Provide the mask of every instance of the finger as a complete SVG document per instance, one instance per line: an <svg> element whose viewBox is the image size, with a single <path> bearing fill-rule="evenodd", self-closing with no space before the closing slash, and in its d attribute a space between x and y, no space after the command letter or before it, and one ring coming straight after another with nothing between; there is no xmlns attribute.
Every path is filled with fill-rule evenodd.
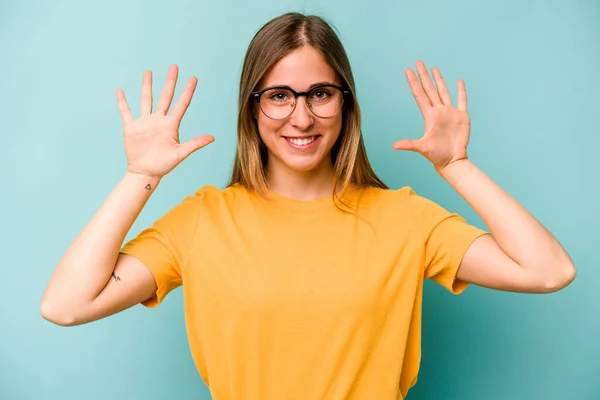
<svg viewBox="0 0 600 400"><path fill-rule="evenodd" d="M426 93L425 93L414 72L411 68L406 68L405 73L412 93L424 117L426 110L433 106L432 105Z"/></svg>
<svg viewBox="0 0 600 400"><path fill-rule="evenodd" d="M392 146L393 150L403 150L412 151L420 153L423 153L423 145L421 140L417 140L406 139L395 142Z"/></svg>
<svg viewBox="0 0 600 400"><path fill-rule="evenodd" d="M152 113L152 105L153 101L152 94L152 72L148 70L144 72L142 86L141 102L140 111L141 115L146 115Z"/></svg>
<svg viewBox="0 0 600 400"><path fill-rule="evenodd" d="M123 124L127 124L132 122L134 118L133 117L130 109L127 102L124 92L121 88L118 88L116 94L119 111L122 119Z"/></svg>
<svg viewBox="0 0 600 400"><path fill-rule="evenodd" d="M171 115L178 120L182 119L190 104L195 90L197 85L197 77L191 77L186 86L179 99L173 108Z"/></svg>
<svg viewBox="0 0 600 400"><path fill-rule="evenodd" d="M458 109L462 111L468 112L467 95L466 90L466 86L464 80L460 79L458 81Z"/></svg>
<svg viewBox="0 0 600 400"><path fill-rule="evenodd" d="M444 105L452 107L452 101L451 96L444 81L440 71L437 67L432 68L432 72L438 92L441 100Z"/></svg>
<svg viewBox="0 0 600 400"><path fill-rule="evenodd" d="M156 110L156 112L161 114L166 115L171 104L173 97L178 77L178 66L174 64L170 68L168 72L164 87L163 87Z"/></svg>
<svg viewBox="0 0 600 400"><path fill-rule="evenodd" d="M211 143L216 139L211 135L202 135L188 141L189 142L182 143L179 147L179 163L185 159L194 152L199 149L202 148Z"/></svg>
<svg viewBox="0 0 600 400"><path fill-rule="evenodd" d="M421 84L430 100L432 105L436 106L442 104L440 99L437 91L433 84L428 72L423 62L419 60L416 64L419 77Z"/></svg>

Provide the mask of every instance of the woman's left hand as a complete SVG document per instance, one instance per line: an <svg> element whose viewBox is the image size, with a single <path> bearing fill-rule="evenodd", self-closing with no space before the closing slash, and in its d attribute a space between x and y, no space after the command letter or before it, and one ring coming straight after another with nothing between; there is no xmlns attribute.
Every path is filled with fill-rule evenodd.
<svg viewBox="0 0 600 400"><path fill-rule="evenodd" d="M458 101L457 108L452 107L452 100L441 74L437 68L432 68L432 73L435 80L435 88L423 62L418 60L416 64L420 82L411 68L404 70L412 92L424 118L424 134L422 138L417 140L400 140L393 144L393 149L413 151L421 154L434 164L435 169L440 171L450 164L467 158L467 147L470 135L470 118L467 112L467 98L465 85L462 79L458 79Z"/></svg>

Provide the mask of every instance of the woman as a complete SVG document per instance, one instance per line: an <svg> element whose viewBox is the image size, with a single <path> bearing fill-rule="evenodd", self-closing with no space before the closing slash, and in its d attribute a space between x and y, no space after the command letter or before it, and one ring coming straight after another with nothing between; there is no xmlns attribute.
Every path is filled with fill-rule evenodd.
<svg viewBox="0 0 600 400"><path fill-rule="evenodd" d="M151 72L144 73L140 117L134 121L122 90L116 92L123 123L128 169L123 179L63 256L46 290L41 307L42 316L57 324L71 326L104 318L139 303L155 308L171 290L183 284L186 326L193 358L214 399L402 399L416 381L420 358L421 298L424 278L430 278L458 295L470 283L501 290L541 294L562 289L574 279L575 267L558 242L535 219L468 160L466 149L471 130L464 81L458 80L458 107L454 107L439 70L433 69L435 88L422 61L417 63L418 78L411 68L405 74L426 123L423 139L397 141L392 148L419 152L431 162L439 174L463 196L490 228L490 234L466 223L461 217L416 194L408 187L390 191L370 168L360 130L360 113L350 63L336 34L321 18L293 13L273 19L260 30L249 45L240 81L237 155L230 184L223 191L209 185L198 190L120 249L127 232L164 175L195 151L214 141L213 136L202 136L181 145L178 140L178 127L196 88L196 78L190 79L180 98L168 115L178 74L176 65L170 70L156 109L152 112Z"/></svg>

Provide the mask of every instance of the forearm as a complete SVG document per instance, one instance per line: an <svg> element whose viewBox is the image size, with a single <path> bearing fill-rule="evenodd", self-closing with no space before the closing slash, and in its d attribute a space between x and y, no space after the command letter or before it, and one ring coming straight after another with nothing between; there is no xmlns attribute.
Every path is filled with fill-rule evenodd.
<svg viewBox="0 0 600 400"><path fill-rule="evenodd" d="M104 287L110 278L115 266L119 251L126 235L149 198L159 183L159 179L154 179L139 175L126 173L90 221L79 234L59 261L43 296L42 303L58 306L82 302L92 301Z"/></svg>
<svg viewBox="0 0 600 400"><path fill-rule="evenodd" d="M437 171L472 207L484 221L498 245L507 255L522 267L534 269L545 275L556 273L562 275L573 267L570 258L560 244L545 227L541 224L523 207L469 160L465 159L449 165L442 170Z"/></svg>

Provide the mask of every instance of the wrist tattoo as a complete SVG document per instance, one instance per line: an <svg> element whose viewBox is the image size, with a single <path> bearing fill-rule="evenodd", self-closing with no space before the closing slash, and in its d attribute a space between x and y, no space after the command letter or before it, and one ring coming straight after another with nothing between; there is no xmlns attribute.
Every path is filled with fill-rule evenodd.
<svg viewBox="0 0 600 400"><path fill-rule="evenodd" d="M150 184L147 184L145 187L145 189L150 190L152 189Z"/></svg>
<svg viewBox="0 0 600 400"><path fill-rule="evenodd" d="M114 281L120 281L120 278L119 277L115 275L114 270L112 273L112 277L116 280Z"/></svg>

